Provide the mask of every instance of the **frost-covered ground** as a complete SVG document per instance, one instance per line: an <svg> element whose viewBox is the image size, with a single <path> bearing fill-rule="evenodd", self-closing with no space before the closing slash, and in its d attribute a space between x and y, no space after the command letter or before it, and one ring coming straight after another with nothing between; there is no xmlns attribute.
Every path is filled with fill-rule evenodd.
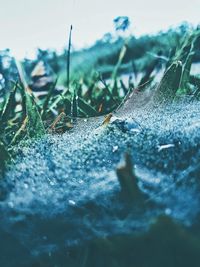
<svg viewBox="0 0 200 267"><path fill-rule="evenodd" d="M19 148L17 162L10 170L0 185L3 193L0 203L0 233L3 237L0 241L0 250L5 252L0 257L1 266L32 266L30 262L37 262L41 255L46 254L50 255L56 251L67 251L68 247L75 246L97 237L103 237L118 234L140 232L146 231L151 223L158 215L165 214L188 226L194 223L200 212L199 180L200 176L200 113L199 102L192 102L188 100L180 100L176 103L157 108L140 101L136 102L133 96L124 106L116 112L108 125L101 125L104 118L94 118L87 120L80 120L71 132L67 132L61 136L48 136L32 145ZM120 194L120 187L116 173L117 166L123 163L125 152L131 153L134 164L140 190L145 194L144 201L135 203L125 201Z"/></svg>

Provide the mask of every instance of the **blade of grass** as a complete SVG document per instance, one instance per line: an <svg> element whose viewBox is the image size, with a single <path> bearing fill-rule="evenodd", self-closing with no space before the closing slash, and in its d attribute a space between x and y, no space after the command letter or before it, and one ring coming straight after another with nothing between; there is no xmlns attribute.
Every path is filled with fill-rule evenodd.
<svg viewBox="0 0 200 267"><path fill-rule="evenodd" d="M93 116L98 116L98 112L86 102L80 97L78 99L78 106L83 112L87 114L88 118L90 116L95 117Z"/></svg>
<svg viewBox="0 0 200 267"><path fill-rule="evenodd" d="M20 62L16 60L15 61L16 65L20 79L23 86L26 92L27 92L31 94L32 92L32 91L29 86L27 82L26 75L25 73L22 65L21 62Z"/></svg>
<svg viewBox="0 0 200 267"><path fill-rule="evenodd" d="M71 113L72 121L73 119L78 117L78 108L77 95L75 89L74 91L71 102Z"/></svg>
<svg viewBox="0 0 200 267"><path fill-rule="evenodd" d="M42 109L42 118L44 118L48 109L48 106L51 98L53 94L53 92L56 86L57 82L58 79L56 79L54 84L52 85L51 86L45 99Z"/></svg>
<svg viewBox="0 0 200 267"><path fill-rule="evenodd" d="M64 116L65 118L66 114L63 112L61 112L54 121L51 125L49 129L50 132L53 132L54 131L57 124L61 121Z"/></svg>
<svg viewBox="0 0 200 267"><path fill-rule="evenodd" d="M184 91L188 89L189 91L189 84L190 72L192 64L192 62L194 54L194 48L196 41L200 36L200 30L198 29L193 32L193 33L188 35L188 32L184 38L184 40L181 45L181 46L177 51L175 55L174 61L181 61L183 66L182 76L181 78L180 85L180 89L184 90Z"/></svg>
<svg viewBox="0 0 200 267"><path fill-rule="evenodd" d="M101 82L104 86L105 88L103 89L105 89L107 94L110 98L110 100L111 98L113 102L117 105L121 104L119 103L120 102L116 100L113 96L113 95L110 90L109 87L104 79L100 76L99 77L99 81L101 81Z"/></svg>
<svg viewBox="0 0 200 267"><path fill-rule="evenodd" d="M114 83L116 79L118 74L118 71L120 67L125 56L128 49L128 44L130 40L130 38L127 38L125 41L123 46L120 52L118 60L116 65L114 69L112 75L112 79Z"/></svg>
<svg viewBox="0 0 200 267"><path fill-rule="evenodd" d="M16 61L16 63L21 82L22 82L22 87L21 85L22 92L22 96L24 99L25 103L25 107L27 119L27 131L28 137L33 138L38 138L42 136L46 133L42 119L39 112L33 96L32 92L29 87L25 77L25 73L22 66L20 62Z"/></svg>
<svg viewBox="0 0 200 267"><path fill-rule="evenodd" d="M37 107L33 96L26 92L25 91L26 99L26 113L28 118L27 125L27 132L29 137L32 138L38 138L42 136L46 133L43 122Z"/></svg>
<svg viewBox="0 0 200 267"><path fill-rule="evenodd" d="M70 82L70 61L71 49L72 33L73 26L71 24L70 29L69 40L68 44L67 57L67 87L69 90Z"/></svg>
<svg viewBox="0 0 200 267"><path fill-rule="evenodd" d="M18 129L13 138L10 144L11 146L14 145L15 145L22 140L23 136L24 137L27 124L28 118L27 116L22 123L21 127Z"/></svg>
<svg viewBox="0 0 200 267"><path fill-rule="evenodd" d="M118 60L116 66L115 66L111 77L112 81L112 92L113 90L115 94L117 94L116 90L117 78L119 69L127 52L128 48L128 44L130 40L130 38L127 38L125 41L123 46L120 52Z"/></svg>
<svg viewBox="0 0 200 267"><path fill-rule="evenodd" d="M9 115L10 117L11 112L13 112L15 107L15 98L17 87L17 82L14 86L14 87L10 94L7 102L6 103L1 116L0 121L2 125L9 120Z"/></svg>

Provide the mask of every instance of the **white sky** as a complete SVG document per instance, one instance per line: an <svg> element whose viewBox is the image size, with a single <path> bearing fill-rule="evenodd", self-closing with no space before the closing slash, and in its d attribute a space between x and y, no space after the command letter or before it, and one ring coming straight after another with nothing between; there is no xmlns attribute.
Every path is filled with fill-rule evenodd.
<svg viewBox="0 0 200 267"><path fill-rule="evenodd" d="M170 26L179 24L184 21L196 24L200 23L200 0L150 0L93 0L0 0L0 50L9 47L12 51L12 53L19 58L33 55L33 52L36 47L61 49L67 43L69 27L72 23L74 27L73 34L73 44L77 47L82 47L92 43L99 38L105 33L113 30L113 19L118 16L124 15L129 16L132 23L131 30L134 34L138 35L146 33L153 33L162 29L166 29Z"/></svg>

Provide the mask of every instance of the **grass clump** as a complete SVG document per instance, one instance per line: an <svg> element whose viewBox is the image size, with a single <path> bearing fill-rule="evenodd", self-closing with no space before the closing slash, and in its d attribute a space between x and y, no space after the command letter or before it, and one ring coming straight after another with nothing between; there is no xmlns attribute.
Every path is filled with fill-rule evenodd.
<svg viewBox="0 0 200 267"><path fill-rule="evenodd" d="M186 34L181 43L180 39L176 51L170 58L166 59L161 52L157 54L153 61L151 60L142 71L138 70L133 58L129 56L129 62L132 67L127 73L128 79L128 83L124 81L124 77L120 75L120 69L124 64L130 54L130 46L133 45L133 38L129 38L124 40L120 40L120 45L117 50L117 54L115 63L111 68L112 70L106 79L103 73L90 69L90 75L86 76L75 76L73 72L73 52L71 58L71 38L72 28L71 26L67 56L67 62L65 56L65 69L67 84L63 84L62 90L58 90L59 84L59 72L52 76L52 71L48 71L47 62L41 65L41 60L49 55L43 53L38 63L40 67L34 67L34 78L27 66L27 62L22 64L15 64L17 74L11 80L15 80L13 88L5 94L0 104L0 139L6 151L12 151L12 147L21 141L33 138L40 138L49 132L57 133L61 133L71 129L77 118L95 117L111 113L119 107L130 93L135 90L143 91L148 90L154 92L155 84L156 86L154 97L154 102L158 105L164 102L170 103L179 95L189 94L194 99L199 98L199 77L190 74L191 67L197 48L197 44L200 38L200 33L199 29L193 31L190 35ZM157 86L156 76L160 70L159 63L165 58L165 62L161 64L166 70L159 84ZM53 62L60 60L54 53ZM139 72L141 77L137 79ZM107 68L105 64L101 66ZM33 79L30 83L30 77ZM101 46L99 43L99 50Z"/></svg>

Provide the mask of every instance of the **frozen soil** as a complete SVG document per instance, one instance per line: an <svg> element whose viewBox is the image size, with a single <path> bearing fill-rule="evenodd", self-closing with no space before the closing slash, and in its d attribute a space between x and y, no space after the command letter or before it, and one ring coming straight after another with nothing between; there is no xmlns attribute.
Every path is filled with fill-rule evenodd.
<svg viewBox="0 0 200 267"><path fill-rule="evenodd" d="M0 266L38 266L29 264L40 259L41 255L50 255L58 251L63 251L67 253L68 248L73 247L93 239L122 234L136 234L146 232L154 220L159 216L165 214L184 226L189 227L197 222L200 211L200 186L199 182L200 174L200 113L199 102L193 102L183 99L173 104L156 107L141 101L136 102L133 96L121 109L115 113L108 125L102 125L103 118L93 118L86 120L78 120L74 129L60 136L54 136L50 135L29 145L19 147L16 162L10 169L0 184L1 192L0 211L1 215L0 224L0 233L2 237L0 244L0 250L5 252L0 257ZM116 173L116 167L123 163L125 153L131 154L138 180L138 185L145 198L141 201L128 201L122 197L120 187ZM69 266L67 265L54 265L50 264L46 266Z"/></svg>

